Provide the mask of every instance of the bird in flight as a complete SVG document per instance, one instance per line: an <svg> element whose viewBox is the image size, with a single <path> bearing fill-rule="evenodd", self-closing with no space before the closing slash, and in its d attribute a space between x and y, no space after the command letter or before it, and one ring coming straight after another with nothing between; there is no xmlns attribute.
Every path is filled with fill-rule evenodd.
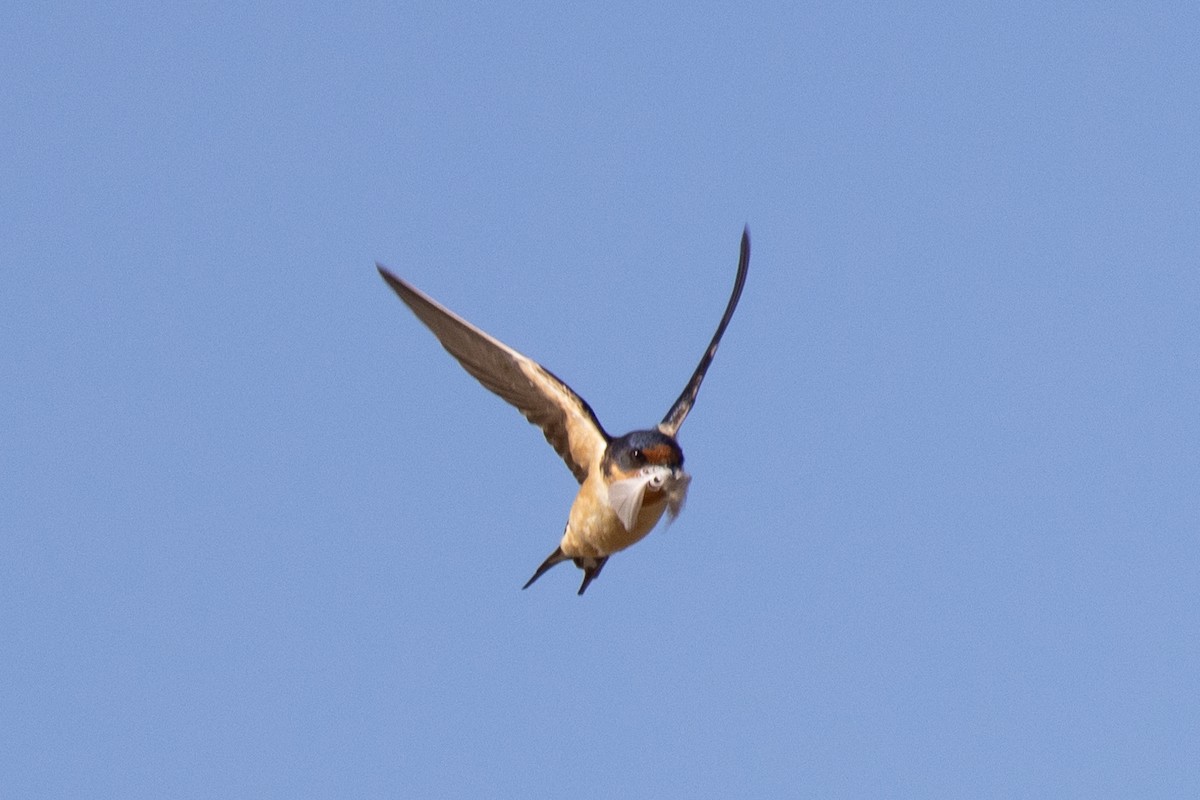
<svg viewBox="0 0 1200 800"><path fill-rule="evenodd" d="M550 568L569 559L585 573L577 594L582 595L600 573L609 557L644 538L665 513L673 520L682 510L691 477L683 470L684 456L675 436L695 402L701 384L739 300L747 277L750 249L748 227L743 232L734 287L716 331L684 390L657 426L615 437L607 433L586 401L549 370L461 318L382 266L376 265L383 279L438 339L442 345L478 382L517 408L532 423L537 425L582 486L572 505L561 541L522 588L528 588Z"/></svg>

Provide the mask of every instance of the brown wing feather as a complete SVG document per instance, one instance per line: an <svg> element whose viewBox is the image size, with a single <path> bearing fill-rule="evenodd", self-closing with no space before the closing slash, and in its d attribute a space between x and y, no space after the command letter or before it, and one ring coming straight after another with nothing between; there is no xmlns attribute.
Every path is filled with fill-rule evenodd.
<svg viewBox="0 0 1200 800"><path fill-rule="evenodd" d="M561 380L536 362L513 349L471 324L377 264L381 276L466 370L487 388L517 408L529 421L542 429L547 440L562 458L580 483L586 478L590 466L600 458L609 439L592 410L584 400Z"/></svg>

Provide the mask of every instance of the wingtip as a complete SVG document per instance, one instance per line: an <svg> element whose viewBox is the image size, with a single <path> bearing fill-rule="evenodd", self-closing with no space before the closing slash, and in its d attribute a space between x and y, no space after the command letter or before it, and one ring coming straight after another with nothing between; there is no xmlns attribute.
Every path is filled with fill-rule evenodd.
<svg viewBox="0 0 1200 800"><path fill-rule="evenodd" d="M409 288L406 284L386 267L378 262L374 262L381 277L392 290L403 299L405 298L405 293Z"/></svg>

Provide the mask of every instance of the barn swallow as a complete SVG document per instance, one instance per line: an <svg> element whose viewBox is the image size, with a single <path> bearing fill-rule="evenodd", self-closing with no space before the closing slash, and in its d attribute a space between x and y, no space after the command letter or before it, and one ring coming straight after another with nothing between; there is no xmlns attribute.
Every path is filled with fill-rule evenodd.
<svg viewBox="0 0 1200 800"><path fill-rule="evenodd" d="M609 557L644 538L665 513L672 521L682 510L691 478L683 469L684 456L675 436L695 402L701 384L739 300L746 279L750 254L748 227L743 232L734 287L718 327L684 390L657 426L612 438L603 428L589 404L551 371L461 318L377 263L379 274L457 361L478 381L519 410L531 422L539 428L582 486L572 504L562 540L522 588L528 588L550 568L569 559L585 573L577 594L581 596L600 573Z"/></svg>

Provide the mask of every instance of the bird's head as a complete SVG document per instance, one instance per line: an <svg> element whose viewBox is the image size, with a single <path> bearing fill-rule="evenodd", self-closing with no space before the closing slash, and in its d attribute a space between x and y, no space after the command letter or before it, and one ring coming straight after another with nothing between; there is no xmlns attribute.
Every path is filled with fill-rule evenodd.
<svg viewBox="0 0 1200 800"><path fill-rule="evenodd" d="M669 518L673 519L682 511L691 477L683 470L684 455L677 442L673 437L656 430L645 430L630 433L610 441L605 451L602 462L602 474L608 487L610 500L626 528L632 530L643 503L650 503L661 512L664 506Z"/></svg>
<svg viewBox="0 0 1200 800"><path fill-rule="evenodd" d="M616 480L633 477L651 468L658 468L669 473L682 473L684 458L681 448L675 439L656 430L643 430L629 433L610 441L604 454L602 465L605 476L611 480Z"/></svg>

